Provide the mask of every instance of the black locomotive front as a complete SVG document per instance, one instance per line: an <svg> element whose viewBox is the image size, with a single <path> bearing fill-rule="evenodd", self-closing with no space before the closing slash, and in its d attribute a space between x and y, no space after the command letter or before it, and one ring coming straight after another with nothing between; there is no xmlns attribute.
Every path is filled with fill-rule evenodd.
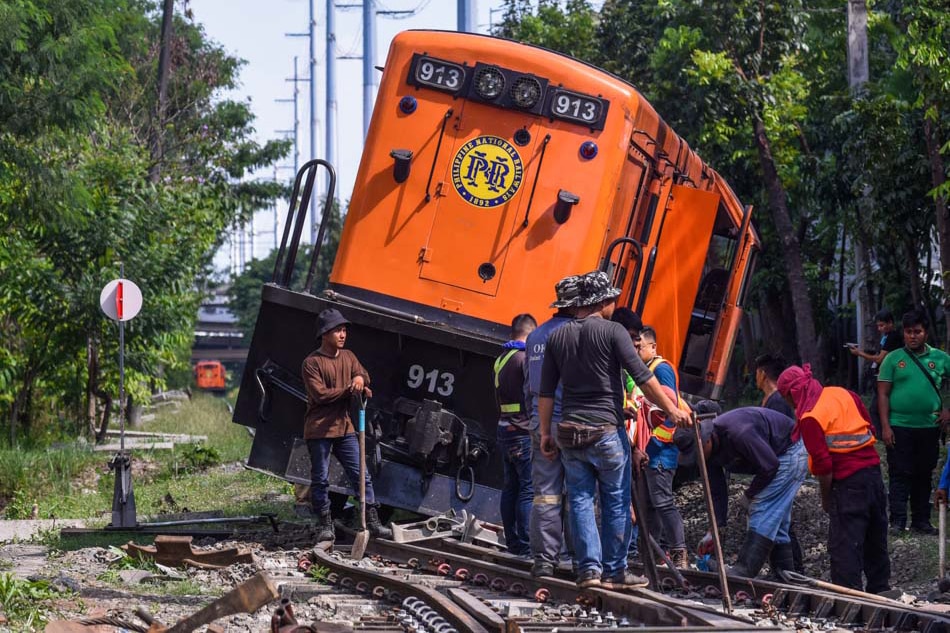
<svg viewBox="0 0 950 633"><path fill-rule="evenodd" d="M483 520L500 523L498 510L502 471L500 457L493 451L497 409L492 380L492 364L500 349L499 342L436 323L417 322L368 307L294 291L270 283L263 288L262 302L234 414L234 421L256 429L248 464L297 483L309 483L310 459L302 434L306 399L300 372L302 361L316 346L316 315L328 306L340 310L349 321L347 343L370 373L373 396L367 407L367 454L377 499L384 505L430 515L463 509ZM335 460L331 461L331 490L336 493L355 494Z"/></svg>

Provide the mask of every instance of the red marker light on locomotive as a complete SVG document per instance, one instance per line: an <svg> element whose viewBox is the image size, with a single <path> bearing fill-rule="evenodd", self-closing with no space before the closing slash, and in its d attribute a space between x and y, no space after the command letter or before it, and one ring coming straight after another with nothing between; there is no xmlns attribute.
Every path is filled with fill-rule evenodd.
<svg viewBox="0 0 950 633"><path fill-rule="evenodd" d="M408 115L414 113L417 108L417 101L413 96L407 95L400 100L398 105L401 112Z"/></svg>
<svg viewBox="0 0 950 633"><path fill-rule="evenodd" d="M580 147L579 153L582 158L586 160L590 160L597 156L598 151L598 147L596 143L592 141L585 141Z"/></svg>

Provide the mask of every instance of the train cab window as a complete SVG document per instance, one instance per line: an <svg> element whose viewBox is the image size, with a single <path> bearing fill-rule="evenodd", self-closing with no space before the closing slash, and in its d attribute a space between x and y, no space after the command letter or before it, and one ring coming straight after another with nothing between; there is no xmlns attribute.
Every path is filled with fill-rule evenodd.
<svg viewBox="0 0 950 633"><path fill-rule="evenodd" d="M725 209L720 205L715 223L713 234L708 245L707 255L692 312L685 346L680 365L681 373L689 374L703 379L717 325L730 280L730 272L733 266L738 244L737 236L738 230Z"/></svg>

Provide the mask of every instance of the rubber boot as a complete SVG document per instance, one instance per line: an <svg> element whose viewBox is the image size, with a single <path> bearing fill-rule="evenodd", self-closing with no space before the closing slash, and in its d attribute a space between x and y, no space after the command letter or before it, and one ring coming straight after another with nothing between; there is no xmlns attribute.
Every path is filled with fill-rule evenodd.
<svg viewBox="0 0 950 633"><path fill-rule="evenodd" d="M792 543L774 544L769 557L770 567L770 573L769 577L779 582L786 582L779 572L786 571L795 571L794 551Z"/></svg>
<svg viewBox="0 0 950 633"><path fill-rule="evenodd" d="M335 531L331 512L328 508L318 513L315 525L317 531L316 538L317 542L323 542L328 541L333 542L335 539Z"/></svg>
<svg viewBox="0 0 950 633"><path fill-rule="evenodd" d="M373 506L367 505L366 514L367 527L371 535L376 538L392 539L393 533L391 529L383 525L378 517L377 506Z"/></svg>
<svg viewBox="0 0 950 633"><path fill-rule="evenodd" d="M746 534L745 542L741 548L738 559L735 565L726 567L727 575L751 578L755 578L768 557L773 545L773 541L750 530Z"/></svg>
<svg viewBox="0 0 950 633"><path fill-rule="evenodd" d="M670 553L671 561L676 569L682 570L689 569L689 562L688 553L686 548L673 548Z"/></svg>

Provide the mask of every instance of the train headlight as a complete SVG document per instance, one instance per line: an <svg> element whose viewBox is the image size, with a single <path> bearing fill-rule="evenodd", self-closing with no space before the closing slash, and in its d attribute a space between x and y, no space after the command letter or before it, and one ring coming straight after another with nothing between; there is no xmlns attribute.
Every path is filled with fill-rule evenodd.
<svg viewBox="0 0 950 633"><path fill-rule="evenodd" d="M510 97L517 107L524 109L529 109L535 106L540 99L542 90L540 82L535 78L527 76L522 76L514 81L510 91Z"/></svg>
<svg viewBox="0 0 950 633"><path fill-rule="evenodd" d="M490 66L480 68L475 77L474 82L475 92L482 98L488 100L494 100L503 92L505 85L505 78L503 73L497 68Z"/></svg>

